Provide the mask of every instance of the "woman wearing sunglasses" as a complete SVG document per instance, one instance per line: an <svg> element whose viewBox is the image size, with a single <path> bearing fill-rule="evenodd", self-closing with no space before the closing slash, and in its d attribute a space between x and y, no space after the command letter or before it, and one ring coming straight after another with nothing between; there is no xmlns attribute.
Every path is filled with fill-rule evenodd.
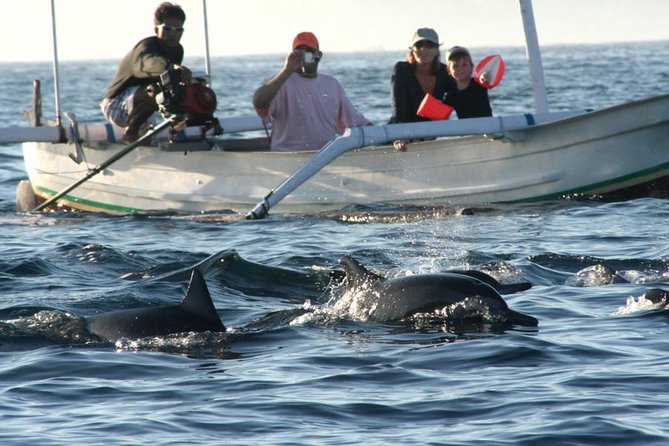
<svg viewBox="0 0 669 446"><path fill-rule="evenodd" d="M447 72L446 65L440 62L439 49L440 45L438 35L434 29L428 28L420 28L414 33L408 53L406 61L397 62L393 70L391 81L392 116L389 123L406 123L424 121L429 120L416 114L426 93L430 93L435 98L441 100L446 92L455 88L455 81ZM402 151L406 150L406 141L397 140L394 144L396 149Z"/></svg>

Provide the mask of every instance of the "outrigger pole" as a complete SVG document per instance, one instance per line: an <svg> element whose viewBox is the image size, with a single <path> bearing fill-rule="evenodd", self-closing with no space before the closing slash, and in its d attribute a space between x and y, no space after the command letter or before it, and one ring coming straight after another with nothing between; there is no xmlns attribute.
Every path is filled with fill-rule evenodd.
<svg viewBox="0 0 669 446"><path fill-rule="evenodd" d="M535 108L537 113L543 113L549 111L548 103L543 70L541 54L539 45L531 0L519 0L526 42L526 50L529 61L530 74L535 103Z"/></svg>
<svg viewBox="0 0 669 446"><path fill-rule="evenodd" d="M61 116L59 86L59 67L57 47L56 16L55 18L55 0L51 0L51 8L52 30L53 56L54 91L55 96L56 118L56 123L59 128L62 123Z"/></svg>
<svg viewBox="0 0 669 446"><path fill-rule="evenodd" d="M208 24L207 5L206 0L202 0L203 8L204 29L205 47L205 73L208 85L211 89L212 80L211 82L210 52L209 47Z"/></svg>

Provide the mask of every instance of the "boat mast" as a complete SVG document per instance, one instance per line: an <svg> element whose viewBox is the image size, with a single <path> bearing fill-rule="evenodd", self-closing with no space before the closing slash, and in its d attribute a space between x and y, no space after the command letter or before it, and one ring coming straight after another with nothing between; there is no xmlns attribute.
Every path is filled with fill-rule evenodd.
<svg viewBox="0 0 669 446"><path fill-rule="evenodd" d="M538 113L547 112L549 110L541 56L535 24L531 0L519 0L526 42L526 49L529 62L530 74L535 103L535 108Z"/></svg>
<svg viewBox="0 0 669 446"><path fill-rule="evenodd" d="M206 0L202 0L203 6L204 29L205 45L205 74L207 81L209 87L211 88L211 80L210 57L209 45L208 30L208 25L207 4Z"/></svg>
<svg viewBox="0 0 669 446"><path fill-rule="evenodd" d="M59 83L59 69L57 47L56 19L55 16L55 7L54 0L51 0L51 8L52 30L53 54L53 64L54 86L55 101L56 113L56 122L57 126L61 127L61 113L60 106Z"/></svg>

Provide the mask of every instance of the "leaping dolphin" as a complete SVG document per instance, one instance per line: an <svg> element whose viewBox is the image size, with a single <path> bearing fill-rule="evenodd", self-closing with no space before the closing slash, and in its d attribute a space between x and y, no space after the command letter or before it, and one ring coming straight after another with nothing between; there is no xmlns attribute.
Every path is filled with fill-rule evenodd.
<svg viewBox="0 0 669 446"><path fill-rule="evenodd" d="M180 304L171 306L136 308L105 313L93 316L87 319L86 326L91 333L113 342L121 338L136 339L153 336L164 336L169 334L185 332L202 332L206 331L219 332L225 331L225 327L218 315L214 306L205 281L198 269L193 269L188 289L184 298Z"/></svg>
<svg viewBox="0 0 669 446"><path fill-rule="evenodd" d="M534 317L511 310L496 290L491 286L476 278L469 275L453 273L420 274L390 279L385 278L369 271L356 260L348 256L344 256L339 261L345 268L344 291L360 292L364 293L364 298L368 300L367 305L369 319L380 322L401 320L418 313L429 313L449 307L453 308L471 301L480 309L487 311L493 318L497 318L506 323L528 326L538 326L538 320ZM465 312L455 313L463 319L469 315Z"/></svg>

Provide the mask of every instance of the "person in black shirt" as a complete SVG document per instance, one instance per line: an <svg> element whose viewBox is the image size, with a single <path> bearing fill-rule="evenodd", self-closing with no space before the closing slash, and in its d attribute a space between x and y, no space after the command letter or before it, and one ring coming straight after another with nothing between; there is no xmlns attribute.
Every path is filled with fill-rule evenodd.
<svg viewBox="0 0 669 446"><path fill-rule="evenodd" d="M411 46L407 54L407 60L398 62L394 67L391 82L391 91L392 113L389 123L404 123L428 121L428 119L417 115L418 108L426 93L431 93L436 99L442 99L446 92L455 88L455 81L448 75L445 64L441 63L439 57L439 44L438 34L432 28L420 28L414 33ZM395 148L402 151L406 150L406 141L397 140L394 144Z"/></svg>
<svg viewBox="0 0 669 446"><path fill-rule="evenodd" d="M447 58L447 64L448 72L455 80L456 88L447 90L443 98L443 102L454 108L459 119L492 116L492 112L487 89L481 85L472 78L473 66L473 62L469 52L465 47L455 46L448 51ZM484 72L482 81L485 81L486 74Z"/></svg>
<svg viewBox="0 0 669 446"><path fill-rule="evenodd" d="M154 15L155 35L142 39L122 60L115 77L109 86L100 105L105 118L124 129L124 140L128 143L138 139L141 133L145 133L149 125L148 120L158 109L155 99L146 87L157 81L161 73L168 69L180 70L182 79L185 83L189 83L192 77L190 70L182 65L184 50L180 42L184 30L185 14L181 7L165 1L156 8Z"/></svg>
<svg viewBox="0 0 669 446"><path fill-rule="evenodd" d="M445 64L441 63L439 59L439 47L438 34L431 28L420 28L415 33L412 40L412 44L407 54L407 61L396 62L391 79L391 91L392 113L389 123L402 123L426 121L429 119L418 116L416 112L426 93L429 93L440 100L447 90L454 87L454 80L448 76Z"/></svg>

